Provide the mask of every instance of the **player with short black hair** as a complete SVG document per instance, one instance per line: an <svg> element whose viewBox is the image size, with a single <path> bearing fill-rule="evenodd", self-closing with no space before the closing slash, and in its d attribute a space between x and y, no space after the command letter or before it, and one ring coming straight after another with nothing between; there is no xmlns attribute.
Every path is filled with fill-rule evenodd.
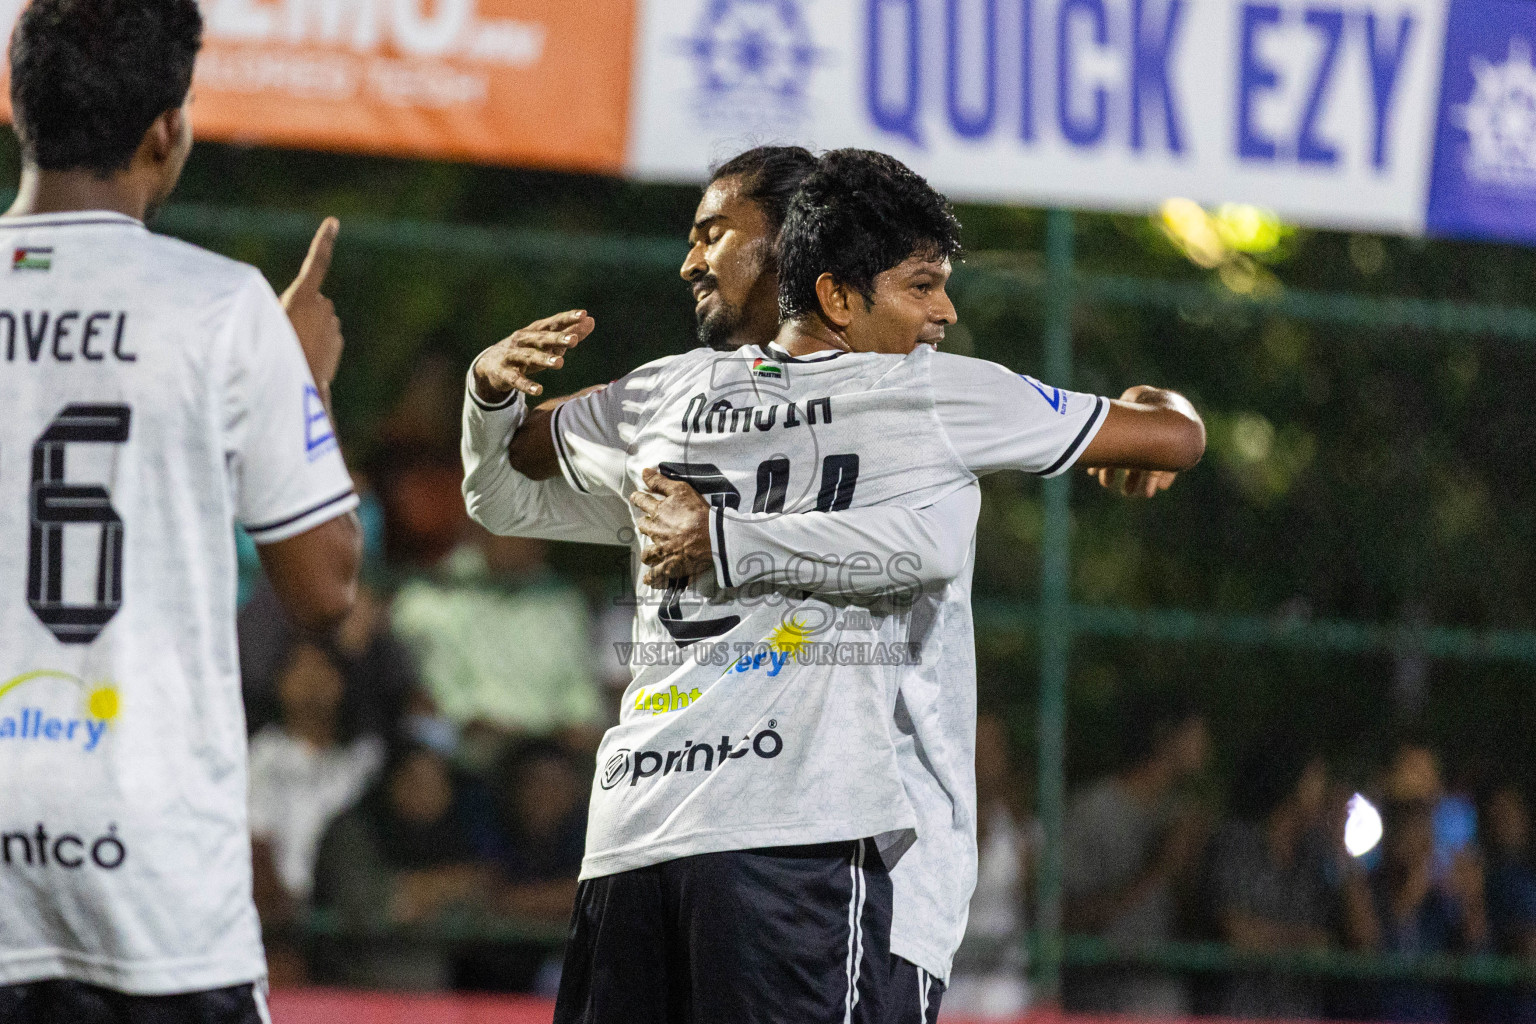
<svg viewBox="0 0 1536 1024"><path fill-rule="evenodd" d="M934 264L961 258L960 224L947 200L901 162L881 152L837 149L822 158L786 210L785 227L779 235L779 307L781 320L811 317L821 312L816 283L826 273L872 302L877 275L919 255Z"/></svg>
<svg viewBox="0 0 1536 1024"><path fill-rule="evenodd" d="M15 125L24 161L44 171L86 170L104 178L128 168L152 123L167 111L180 108L189 90L204 27L196 0L145 3L140 0L53 0L33 3L23 8L10 44L10 69Z"/></svg>
<svg viewBox="0 0 1536 1024"><path fill-rule="evenodd" d="M256 269L147 231L143 219L173 191L193 142L186 100L202 26L194 0L32 0L12 36L11 97L24 160L17 200L1 218L0 403L8 419L0 444L0 810L0 1019L9 1024L146 1024L158 1021L265 1023L265 966L252 891L251 842L247 825L246 738L235 637L236 523L255 539L269 578L290 615L302 628L327 628L347 612L355 592L360 546L355 495L331 425L328 390L343 348L338 319L321 290L339 225L323 224L300 274L281 301Z"/></svg>

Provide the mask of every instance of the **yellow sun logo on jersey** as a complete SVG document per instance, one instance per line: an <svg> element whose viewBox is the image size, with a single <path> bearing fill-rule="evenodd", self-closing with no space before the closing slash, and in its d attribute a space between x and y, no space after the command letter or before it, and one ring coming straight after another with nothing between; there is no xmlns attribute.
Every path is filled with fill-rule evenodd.
<svg viewBox="0 0 1536 1024"><path fill-rule="evenodd" d="M122 702L118 686L104 679L92 685L72 674L55 670L35 670L0 682L0 744L10 741L74 747L88 753L94 752L122 712ZM79 696L66 696L73 690Z"/></svg>
<svg viewBox="0 0 1536 1024"><path fill-rule="evenodd" d="M90 692L87 698L87 709L92 716L103 721L111 722L116 720L120 711L120 698L119 691L109 684L100 686Z"/></svg>
<svg viewBox="0 0 1536 1024"><path fill-rule="evenodd" d="M813 633L812 629L804 624L797 616L784 621L769 634L767 641L769 649L774 652L798 655L809 647Z"/></svg>

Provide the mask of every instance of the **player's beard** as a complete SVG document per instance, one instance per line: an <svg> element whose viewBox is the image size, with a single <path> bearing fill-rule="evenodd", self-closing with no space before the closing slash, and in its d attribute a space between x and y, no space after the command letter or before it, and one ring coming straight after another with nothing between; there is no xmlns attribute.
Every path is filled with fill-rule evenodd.
<svg viewBox="0 0 1536 1024"><path fill-rule="evenodd" d="M717 351L733 351L737 346L735 340L746 320L742 307L730 305L720 297L717 289L715 305L711 312L699 316L697 327L698 338L701 344Z"/></svg>

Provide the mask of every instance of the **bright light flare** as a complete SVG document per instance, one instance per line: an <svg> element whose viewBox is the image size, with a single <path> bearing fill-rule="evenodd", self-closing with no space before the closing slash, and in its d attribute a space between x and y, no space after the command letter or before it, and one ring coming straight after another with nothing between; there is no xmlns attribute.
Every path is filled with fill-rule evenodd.
<svg viewBox="0 0 1536 1024"><path fill-rule="evenodd" d="M1344 837L1345 850L1353 857L1360 858L1376 848L1383 836L1383 825L1380 813L1363 795L1356 793L1348 801Z"/></svg>

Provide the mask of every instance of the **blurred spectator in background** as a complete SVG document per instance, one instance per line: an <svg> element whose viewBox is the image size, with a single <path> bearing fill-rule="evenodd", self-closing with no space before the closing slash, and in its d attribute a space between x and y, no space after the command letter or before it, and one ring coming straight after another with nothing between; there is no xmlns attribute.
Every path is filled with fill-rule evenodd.
<svg viewBox="0 0 1536 1024"><path fill-rule="evenodd" d="M1138 699L1125 705L1126 768L1072 799L1065 819L1064 870L1065 921L1069 932L1094 935L1124 946L1149 947L1175 940L1184 897L1209 835L1208 818L1199 806L1181 795L1181 788L1202 773L1211 747L1204 717L1195 708L1173 697L1163 700ZM1065 979L1064 1002L1071 1011L1179 1016L1190 1012L1188 987L1178 978L1138 968L1073 972Z"/></svg>
<svg viewBox="0 0 1536 1024"><path fill-rule="evenodd" d="M343 715L344 681L339 667L326 651L312 643L294 645L276 682L280 721L263 728L251 742L249 758L250 822L254 843L259 895L268 925L288 920L294 909L308 901L313 885L315 860L322 835L332 820L354 803L373 781L383 761L383 742L374 735L359 735Z"/></svg>
<svg viewBox="0 0 1536 1024"><path fill-rule="evenodd" d="M563 928L571 917L584 850L589 777L577 768L569 751L549 739L532 739L510 748L493 773L493 812L481 820L477 844L483 856L497 869L497 881L491 901L494 911L520 923ZM478 990L530 992L553 997L558 988L561 956L542 943L505 943L471 949L461 958L456 976L457 988Z"/></svg>
<svg viewBox="0 0 1536 1024"><path fill-rule="evenodd" d="M379 426L370 469L384 513L384 551L390 565L424 570L437 564L461 541L468 518L461 491L463 472L459 449L460 414L463 398L463 372L458 359L441 352L418 351L412 361L410 377L398 391L398 398Z"/></svg>
<svg viewBox="0 0 1536 1024"><path fill-rule="evenodd" d="M361 733L386 737L392 735L407 704L420 689L415 664L409 650L390 632L387 602L379 589L384 575L382 511L365 478L353 474L362 500L358 511L364 534L363 575L354 607L331 639L332 652L339 660L346 682L341 715ZM253 735L280 718L277 679L298 637L264 577L258 573L251 585L251 592L238 617L239 650L248 728Z"/></svg>
<svg viewBox="0 0 1536 1024"><path fill-rule="evenodd" d="M1264 953L1327 947L1332 909L1327 873L1330 845L1320 833L1328 790L1326 763L1294 739L1276 735L1241 756L1228 798L1232 819L1222 826L1212 846L1207 899L1216 928L1223 941L1244 952ZM1232 978L1223 997L1221 1012L1225 1016L1300 1019L1320 1016L1321 995L1312 981L1279 974L1242 974Z"/></svg>
<svg viewBox="0 0 1536 1024"><path fill-rule="evenodd" d="M393 752L381 780L356 806L331 824L320 847L314 893L314 905L335 914L337 924L352 937L323 943L317 956L320 979L332 983L391 989L432 990L450 987L453 961L446 946L430 937L356 938L386 927L439 924L451 913L483 909L493 872L477 858L469 821L467 783L456 777L450 763L439 753L422 744L405 744Z"/></svg>
<svg viewBox="0 0 1536 1024"><path fill-rule="evenodd" d="M1492 943L1498 953L1520 959L1528 968L1536 967L1536 872L1532 865L1529 810L1523 794L1517 787L1508 784L1494 791L1484 804L1483 836L1487 860L1486 901ZM1536 991L1530 986L1522 986L1511 991L1496 993L1491 1001L1489 1019L1514 1024L1536 1023Z"/></svg>
<svg viewBox="0 0 1536 1024"><path fill-rule="evenodd" d="M1435 812L1443 793L1437 760L1428 749L1409 745L1399 750L1387 779L1381 862L1366 880L1352 879L1357 894L1363 884L1366 898L1353 898L1348 923L1353 943L1364 950L1406 954L1478 953L1489 948L1489 932L1484 900L1485 885L1482 865L1474 848L1437 852ZM1377 1010L1378 1019L1411 1024L1440 1024L1451 1019L1452 1000L1446 986L1413 981L1392 981L1380 985Z"/></svg>
<svg viewBox="0 0 1536 1024"><path fill-rule="evenodd" d="M945 1011L977 1017L1012 1017L1024 1011L1030 1002L1025 953L1027 872L1039 840L1036 827L1024 811L1027 789L1012 767L1005 723L995 715L982 714L977 721L976 780L978 803L978 875L964 938L956 954L953 971L943 1002Z"/></svg>
<svg viewBox="0 0 1536 1024"><path fill-rule="evenodd" d="M632 655L620 654L631 650L635 617L632 588L627 580L620 579L619 584L629 589L597 616L595 627L595 646L594 669L601 687L607 728L617 724L623 696L634 679L631 665Z"/></svg>
<svg viewBox="0 0 1536 1024"><path fill-rule="evenodd" d="M458 546L433 573L406 584L397 594L393 609L394 628L418 653L423 682L441 714L463 730L464 753L471 764L487 770L513 735L558 736L577 749L594 752L606 718L599 690L593 677L588 610L582 593L550 574L544 563L544 544L537 540L495 536L474 526L471 541Z"/></svg>
<svg viewBox="0 0 1536 1024"><path fill-rule="evenodd" d="M497 905L507 915L562 924L570 918L583 856L586 830L588 780L576 767L569 752L554 742L534 739L511 750L497 770L496 798L503 832L493 857L502 877Z"/></svg>

